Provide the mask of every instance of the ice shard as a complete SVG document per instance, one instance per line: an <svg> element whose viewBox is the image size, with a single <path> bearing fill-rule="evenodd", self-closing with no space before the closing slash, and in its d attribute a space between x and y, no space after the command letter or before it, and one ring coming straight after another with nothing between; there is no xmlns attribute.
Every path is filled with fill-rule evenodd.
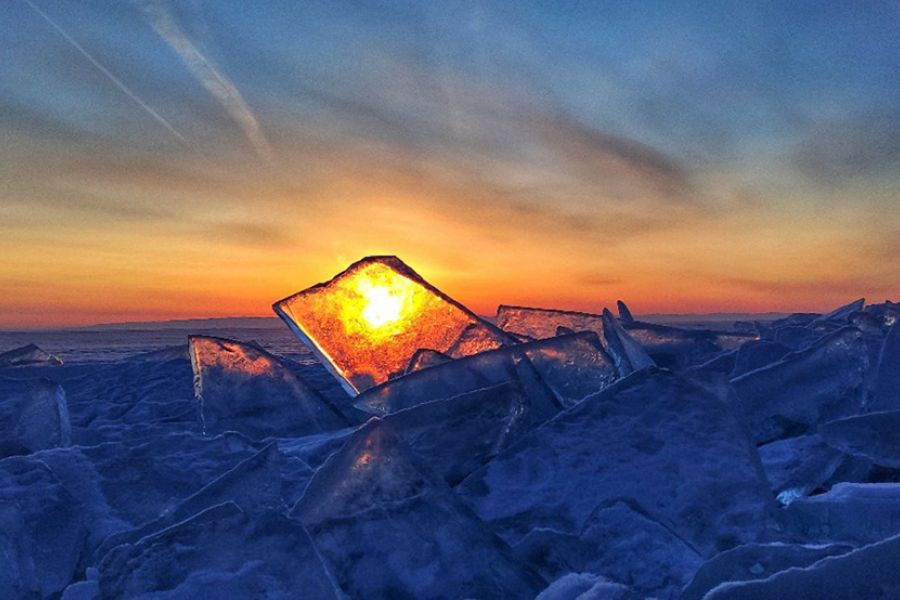
<svg viewBox="0 0 900 600"><path fill-rule="evenodd" d="M773 493L782 505L788 505L797 499L808 495L817 489L828 487L828 482L838 477L844 478L852 477L856 474L861 477L868 474L868 465L830 446L818 435L804 435L773 442L759 446L759 454Z"/></svg>
<svg viewBox="0 0 900 600"><path fill-rule="evenodd" d="M749 418L751 429L756 440L763 442L808 432L821 422L859 412L862 407L862 386L868 364L867 350L860 331L851 327L845 327L823 338L809 348L785 355L780 361L733 379L732 383Z"/></svg>
<svg viewBox="0 0 900 600"><path fill-rule="evenodd" d="M457 339L447 351L447 355L452 358L458 358L496 349L514 342L507 336L497 331L496 327L480 322L472 324L465 328Z"/></svg>
<svg viewBox="0 0 900 600"><path fill-rule="evenodd" d="M622 323L623 328L638 342L659 366L676 369L681 369L706 362L724 350L734 350L747 341L757 339L757 335L734 332L720 332L708 330L693 330L636 321Z"/></svg>
<svg viewBox="0 0 900 600"><path fill-rule="evenodd" d="M703 561L697 551L665 526L648 518L643 508L628 500L617 500L597 507L578 535L565 534L548 529L536 529L531 532L513 548L517 555L538 566L545 579L553 580L570 571L595 573L615 581L626 582L643 598L674 600L680 597L680 592Z"/></svg>
<svg viewBox="0 0 900 600"><path fill-rule="evenodd" d="M714 557L701 566L680 596L680 600L702 600L707 592L723 583L759 580L765 579L781 571L796 567L806 567L824 558L841 555L853 550L852 546L843 544L825 545L811 545L776 543L767 544L749 544L728 550Z"/></svg>
<svg viewBox="0 0 900 600"><path fill-rule="evenodd" d="M512 341L508 336L432 286L398 258L391 256L375 256L360 260L327 282L316 285L275 303L272 307L291 329L322 361L340 381L348 393L354 395L403 373L417 349L426 347L446 354L470 326L478 325L477 338L483 342L492 335L497 342ZM464 352L480 348L481 343L460 344L456 351Z"/></svg>
<svg viewBox="0 0 900 600"><path fill-rule="evenodd" d="M416 455L451 486L455 485L525 433L551 417L557 410L552 406L535 406L518 382L512 381L441 400L432 401L390 414L383 419L411 448Z"/></svg>
<svg viewBox="0 0 900 600"><path fill-rule="evenodd" d="M869 405L872 410L900 409L900 324L893 324L885 337L878 361L871 401Z"/></svg>
<svg viewBox="0 0 900 600"><path fill-rule="evenodd" d="M349 421L323 397L294 374L281 360L256 346L222 338L199 336L190 336L191 364L194 371L195 395L199 403L204 431L214 434L229 430L238 431L256 439L274 436L295 436L338 429L349 426Z"/></svg>
<svg viewBox="0 0 900 600"><path fill-rule="evenodd" d="M44 449L69 445L71 441L71 428L65 393L60 385L48 379L37 379L19 380L0 377L0 457L27 454Z"/></svg>
<svg viewBox="0 0 900 600"><path fill-rule="evenodd" d="M613 358L617 369L620 375L624 376L636 371L656 365L641 345L636 342L624 329L608 309L604 309L602 317L604 334L609 352Z"/></svg>
<svg viewBox="0 0 900 600"><path fill-rule="evenodd" d="M756 541L765 534L773 504L759 459L733 406L699 385L667 371L649 369L634 374L593 395L529 433L469 477L456 490L506 540L515 543L534 528L550 528L563 533L578 533L599 504L627 497L646 509L648 517L666 526L704 556L741 543Z"/></svg>
<svg viewBox="0 0 900 600"><path fill-rule="evenodd" d="M509 333L537 340L555 337L559 327L564 327L574 332L592 331L603 340L603 325L601 315L581 312L542 308L500 305L497 310L496 319L497 326Z"/></svg>
<svg viewBox="0 0 900 600"><path fill-rule="evenodd" d="M832 321L846 323L850 315L863 309L865 305L865 298L861 298L837 308L830 312L819 317L812 322L813 325L823 324Z"/></svg>
<svg viewBox="0 0 900 600"><path fill-rule="evenodd" d="M358 396L355 406L373 414L386 414L428 401L446 398L507 381L519 381L533 402L548 403L540 397L550 394L554 399L548 404L568 405L612 383L618 377L612 361L599 344L595 334L585 332L577 334L547 339L507 347L459 359L417 371L367 390Z"/></svg>
<svg viewBox="0 0 900 600"><path fill-rule="evenodd" d="M99 587L103 598L226 598L241 597L264 598L343 598L342 594L323 565L308 535L301 524L274 511L266 510L250 516L231 502L217 505L171 527L147 536L132 544L123 544L112 549L100 563Z"/></svg>
<svg viewBox="0 0 900 600"><path fill-rule="evenodd" d="M406 369L405 373L408 374L429 367L438 365L449 361L451 358L444 354L430 349L418 349L411 359L409 364Z"/></svg>
<svg viewBox="0 0 900 600"><path fill-rule="evenodd" d="M79 503L68 491L45 463L31 456L5 458L0 463L0 558L0 597L9 599L56 598L74 577L82 561L87 539L84 511Z"/></svg>
<svg viewBox="0 0 900 600"><path fill-rule="evenodd" d="M894 410L853 416L825 423L819 429L820 434L829 445L844 452L871 460L874 464L893 469L900 469L900 411Z"/></svg>
<svg viewBox="0 0 900 600"><path fill-rule="evenodd" d="M792 350L787 346L773 341L763 340L755 340L747 342L740 346L737 352L731 377L734 378L778 361Z"/></svg>
<svg viewBox="0 0 900 600"><path fill-rule="evenodd" d="M372 419L352 436L341 450L332 455L313 477L304 495L290 513L304 524L344 592L355 598L407 597L412 598L463 598L484 597L532 598L545 584L538 575L517 562L508 547L463 506L442 480L417 459L390 426L377 419Z"/></svg>
<svg viewBox="0 0 900 600"><path fill-rule="evenodd" d="M900 483L838 483L828 492L797 500L785 509L782 517L786 531L812 541L829 542L871 543L900 533Z"/></svg>
<svg viewBox="0 0 900 600"><path fill-rule="evenodd" d="M900 571L897 567L900 562L900 536L896 536L838 556L825 558L807 567L786 569L767 578L752 581L721 584L704 596L704 600L769 600L777 598L808 599L812 600L885 599L900 598Z"/></svg>
<svg viewBox="0 0 900 600"><path fill-rule="evenodd" d="M619 319L624 322L631 322L635 321L634 317L633 317L631 312L625 303L621 300L617 300L617 308L619 315Z"/></svg>
<svg viewBox="0 0 900 600"><path fill-rule="evenodd" d="M58 357L45 351L34 344L29 344L24 346L0 353L0 368L22 366L47 365L62 365L63 361Z"/></svg>

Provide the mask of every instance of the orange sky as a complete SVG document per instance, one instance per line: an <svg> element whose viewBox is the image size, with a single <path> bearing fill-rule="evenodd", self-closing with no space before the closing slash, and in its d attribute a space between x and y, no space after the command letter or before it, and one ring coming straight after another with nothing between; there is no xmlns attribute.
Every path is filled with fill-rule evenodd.
<svg viewBox="0 0 900 600"><path fill-rule="evenodd" d="M332 10L332 3L261 7L251 18L225 3L194 13L193 4L161 4L153 13L125 3L99 8L78 3L47 4L45 16L15 2L0 25L8 49L0 68L0 329L202 317L271 315L271 302L320 281L367 254L395 254L448 294L484 315L503 303L598 311L621 298L637 313L824 311L863 295L873 302L900 298L900 88L896 81L895 17L857 9L833 22L855 21L857 28L827 28L807 14L770 14L761 6L694 16L662 6L651 13L585 14L538 5L513 14L488 6L428 8L414 3L395 14Z"/></svg>

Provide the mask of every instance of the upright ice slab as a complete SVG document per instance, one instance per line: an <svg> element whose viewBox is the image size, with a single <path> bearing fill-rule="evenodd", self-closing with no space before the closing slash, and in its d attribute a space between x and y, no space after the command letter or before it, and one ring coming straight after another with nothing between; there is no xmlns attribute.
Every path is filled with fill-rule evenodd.
<svg viewBox="0 0 900 600"><path fill-rule="evenodd" d="M641 345L636 342L619 323L618 319L607 309L604 309L602 317L604 334L610 354L614 359L618 372L622 377L636 371L656 365Z"/></svg>
<svg viewBox="0 0 900 600"><path fill-rule="evenodd" d="M292 372L276 357L256 346L222 338L190 336L191 363L194 371L195 395L199 403L204 430L209 433L217 433L229 430L239 431L255 439L273 436L295 436L339 429L350 424L339 411Z"/></svg>
<svg viewBox="0 0 900 600"><path fill-rule="evenodd" d="M846 323L849 317L854 313L863 309L865 305L865 298L860 298L847 304L837 308L830 312L823 315L812 322L813 325L823 324L832 321L842 323Z"/></svg>
<svg viewBox="0 0 900 600"><path fill-rule="evenodd" d="M600 345L594 333L584 332L506 347L426 368L377 386L360 394L355 404L359 409L375 414L386 414L432 400L446 398L488 386L509 381L518 381L535 403L540 396L551 394L560 405L571 405L584 397L609 385L616 379L617 373L612 361Z"/></svg>
<svg viewBox="0 0 900 600"><path fill-rule="evenodd" d="M7 367L42 365L62 365L63 361L58 357L45 351L34 344L29 344L24 346L0 353L0 368Z"/></svg>
<svg viewBox="0 0 900 600"><path fill-rule="evenodd" d="M619 319L624 322L632 322L635 320L630 310L625 303L621 300L617 300L617 308L619 315Z"/></svg>
<svg viewBox="0 0 900 600"><path fill-rule="evenodd" d="M785 355L780 361L733 379L732 383L750 420L751 429L756 440L762 442L807 432L821 422L859 412L862 408L862 386L868 364L867 350L861 334L856 328L845 327L823 338L809 348Z"/></svg>
<svg viewBox="0 0 900 600"><path fill-rule="evenodd" d="M353 598L409 597L414 598L532 598L545 584L536 574L520 565L511 555L509 548L463 506L442 480L429 472L387 424L373 418L357 432L315 474L303 496L290 514L305 525L342 589Z"/></svg>
<svg viewBox="0 0 900 600"><path fill-rule="evenodd" d="M757 540L764 534L772 506L770 493L755 450L732 406L693 382L666 371L650 369L632 375L562 413L525 436L463 482L457 490L481 518L492 524L505 539L515 542L535 528L551 528L562 533L578 533L597 506L627 497L646 509L650 518L664 525L705 556L738 544Z"/></svg>
<svg viewBox="0 0 900 600"><path fill-rule="evenodd" d="M502 332L432 286L399 259L392 256L375 256L360 260L327 282L316 285L275 303L273 309L299 338L313 351L341 382L350 395L354 395L404 372L415 352L422 347L446 353L456 344L455 353L463 354L479 351L491 343L495 347L513 340Z"/></svg>
<svg viewBox="0 0 900 600"><path fill-rule="evenodd" d="M44 449L68 445L71 441L71 429L65 394L60 385L47 379L16 380L0 377L0 457L27 454Z"/></svg>

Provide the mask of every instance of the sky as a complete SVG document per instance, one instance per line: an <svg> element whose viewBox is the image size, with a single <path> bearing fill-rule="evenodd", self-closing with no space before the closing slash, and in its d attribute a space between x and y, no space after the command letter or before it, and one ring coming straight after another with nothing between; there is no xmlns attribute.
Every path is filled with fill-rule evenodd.
<svg viewBox="0 0 900 600"><path fill-rule="evenodd" d="M271 314L271 302L330 277L366 254L396 254L437 287L484 315L501 303L597 311L621 298L637 313L824 311L864 295L872 303L900 296L900 3L893 1L540 2L463 0L451 2L120 0L0 0L0 328L48 327L118 321Z"/></svg>

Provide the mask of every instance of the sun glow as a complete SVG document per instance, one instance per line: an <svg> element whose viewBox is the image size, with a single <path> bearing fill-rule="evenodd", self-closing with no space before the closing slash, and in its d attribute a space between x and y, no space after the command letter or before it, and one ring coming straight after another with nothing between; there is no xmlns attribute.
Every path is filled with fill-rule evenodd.
<svg viewBox="0 0 900 600"><path fill-rule="evenodd" d="M373 328L379 328L385 325L399 320L404 304L402 296L392 294L390 288L383 286L374 286L362 291L366 304L362 312L363 319Z"/></svg>

